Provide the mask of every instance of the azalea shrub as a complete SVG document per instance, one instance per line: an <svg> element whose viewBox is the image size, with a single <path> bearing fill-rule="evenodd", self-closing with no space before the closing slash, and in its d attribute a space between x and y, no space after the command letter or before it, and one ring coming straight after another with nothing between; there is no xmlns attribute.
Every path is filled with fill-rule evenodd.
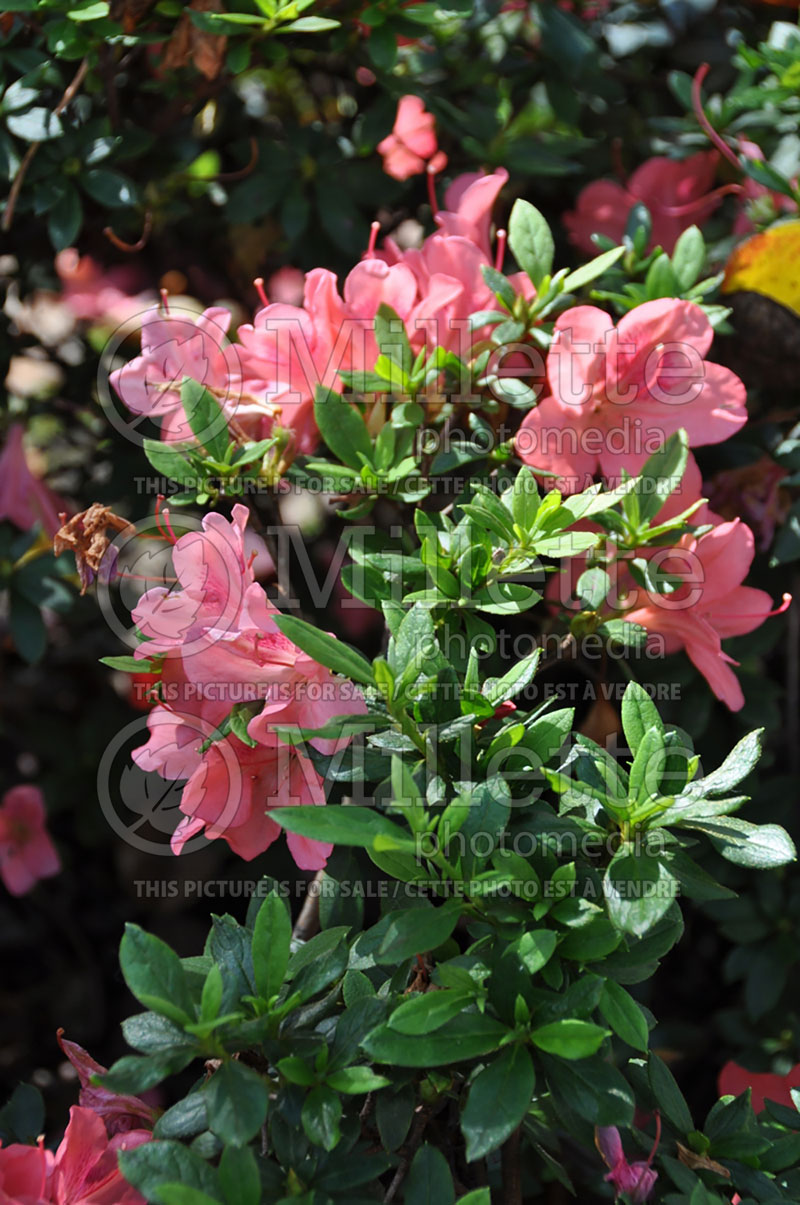
<svg viewBox="0 0 800 1205"><path fill-rule="evenodd" d="M749 1205L800 1199L800 1049L796 1032L798 701L798 326L800 29L724 3L661 16L638 4L370 5L79 4L34 0L4 12L6 227L24 222L56 248L49 278L31 261L6 255L10 412L0 456L0 560L11 757L0 803L0 877L8 902L8 944L66 964L47 1057L66 1089L55 1121L56 1076L36 1062L0 1112L0 1200L15 1205L257 1205L262 1202L520 1205L567 1200ZM125 262L71 245L101 206L120 210L141 235L104 234ZM222 170L231 127L251 138L248 164ZM184 258L187 218L209 242L193 237L191 271ZM115 1034L96 1020L104 991Z"/></svg>

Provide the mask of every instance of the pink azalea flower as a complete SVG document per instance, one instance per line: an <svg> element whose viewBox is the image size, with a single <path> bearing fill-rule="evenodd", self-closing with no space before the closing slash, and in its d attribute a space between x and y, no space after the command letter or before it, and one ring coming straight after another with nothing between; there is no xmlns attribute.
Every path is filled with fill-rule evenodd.
<svg viewBox="0 0 800 1205"><path fill-rule="evenodd" d="M4 1148L0 1142L0 1205L38 1205L50 1199L46 1195L48 1174L53 1156L41 1145L33 1146L22 1144L12 1144Z"/></svg>
<svg viewBox="0 0 800 1205"><path fill-rule="evenodd" d="M790 505L790 496L782 488L782 483L788 475L787 471L768 456L764 455L757 460L747 465L718 472L709 483L710 499L717 511L726 518L742 517L753 528L759 549L768 549L774 538L776 526L786 518Z"/></svg>
<svg viewBox="0 0 800 1205"><path fill-rule="evenodd" d="M6 792L0 805L0 875L8 891L15 896L26 894L41 879L57 874L61 868L57 852L46 829L46 816L43 798L39 788L31 785L19 785Z"/></svg>
<svg viewBox="0 0 800 1205"><path fill-rule="evenodd" d="M572 242L582 251L590 255L598 253L591 234L601 234L619 244L625 230L630 210L636 203L644 203L652 216L652 231L649 249L660 245L668 255L672 252L681 233L690 226L703 224L719 203L720 198L714 195L706 197L713 183L718 157L715 151L701 151L682 161L659 156L647 160L633 173L624 185L612 180L602 179L590 183L579 194L575 210L564 215L564 222Z"/></svg>
<svg viewBox="0 0 800 1205"><path fill-rule="evenodd" d="M619 1133L616 1127L596 1127L595 1132L595 1143L609 1171L605 1177L605 1181L612 1184L617 1195L624 1193L628 1195L633 1205L639 1205L649 1199L659 1175L651 1166L659 1138L647 1161L629 1163L626 1158Z"/></svg>
<svg viewBox="0 0 800 1205"><path fill-rule="evenodd" d="M467 239L479 247L489 263L492 255L490 239L491 215L498 196L509 178L506 169L500 168L492 173L465 173L455 179L445 192L445 207L435 215L435 222L447 236L457 235Z"/></svg>
<svg viewBox="0 0 800 1205"><path fill-rule="evenodd" d="M83 1047L62 1037L64 1032L61 1028L57 1034L60 1047L78 1074L81 1087L79 1103L82 1108L89 1109L103 1120L109 1137L134 1130L151 1130L158 1116L157 1111L136 1096L121 1095L103 1087L92 1084L92 1077L105 1075L107 1069L93 1059Z"/></svg>
<svg viewBox="0 0 800 1205"><path fill-rule="evenodd" d="M55 268L61 282L64 301L78 320L101 323L112 326L120 325L151 307L156 299L152 291L138 291L139 278L136 270L128 266L105 269L89 256L81 257L75 248L67 248L56 255Z"/></svg>
<svg viewBox="0 0 800 1205"><path fill-rule="evenodd" d="M684 583L669 595L650 593L634 586L623 604L625 620L641 625L664 639L667 654L683 648L695 666L706 679L715 695L735 712L745 704L742 689L731 667L737 663L721 649L721 641L726 638L745 634L757 629L773 611L770 596L761 590L741 584L748 573L754 554L754 538L749 528L738 520L719 525L698 539L691 536L683 537L675 547L658 551L658 572L682 577ZM791 599L785 595L782 611Z"/></svg>
<svg viewBox="0 0 800 1205"><path fill-rule="evenodd" d="M757 1113L763 1111L765 1100L770 1100L790 1108L795 1108L790 1090L800 1088L800 1062L784 1075L753 1072L731 1060L724 1065L719 1074L718 1081L718 1089L720 1096L739 1096L750 1087L752 1108Z"/></svg>
<svg viewBox="0 0 800 1205"><path fill-rule="evenodd" d="M440 172L448 161L442 153L437 154L438 147L434 116L425 110L424 103L417 95L405 95L400 99L392 132L378 144L377 150L383 158L383 170L397 180L405 180L424 171L428 163L436 157L435 169Z"/></svg>
<svg viewBox="0 0 800 1205"><path fill-rule="evenodd" d="M66 502L57 495L39 478L32 473L27 463L24 445L24 426L16 422L9 428L4 447L0 455L0 520L8 520L23 531L28 531L38 523L51 538L61 526L60 512L66 512L70 510Z"/></svg>
<svg viewBox="0 0 800 1205"><path fill-rule="evenodd" d="M63 1139L56 1152L48 1179L46 1201L56 1205L144 1205L144 1197L125 1181L118 1167L118 1155L121 1150L131 1149L150 1141L152 1137L150 1130L132 1130L109 1137L102 1119L90 1109L74 1105L70 1111L70 1119Z"/></svg>
<svg viewBox="0 0 800 1205"><path fill-rule="evenodd" d="M740 428L747 419L745 385L728 369L704 359L713 339L712 325L700 307L690 302L662 298L642 304L624 316L616 328L607 312L591 306L577 306L559 316L545 371L550 393L527 415L516 438L517 453L531 468L558 474L560 488L568 493L584 487L598 470L612 480L618 480L623 467L634 474L669 435L684 427L692 447L723 441Z"/></svg>
<svg viewBox="0 0 800 1205"><path fill-rule="evenodd" d="M334 676L282 635L275 622L276 610L253 577L252 558L245 558L247 508L235 506L231 523L218 515L206 516L202 533L190 533L177 541L173 555L180 590L153 589L142 596L133 615L144 637L140 656L156 650L166 654L162 674L163 702L154 707L148 719L149 741L132 755L142 770L156 771L167 779L187 779L180 805L185 817L173 836L173 849L179 853L189 839L203 831L208 838L223 837L237 854L249 860L265 850L281 832L268 815L270 807L325 803L323 783L310 760L275 735L276 724L318 728L337 715L365 713L364 696L348 681ZM254 702L258 708L246 727L253 747L230 735L199 749L238 702ZM301 869L317 869L324 865L332 846L289 834L288 846ZM313 740L321 752L330 753L348 741Z"/></svg>
<svg viewBox="0 0 800 1205"><path fill-rule="evenodd" d="M229 418L236 414L241 388L241 374L237 348L226 340L232 314L224 307L211 307L195 317L154 308L144 315L141 336L142 354L110 374L111 383L123 402L132 413L161 421L161 437L166 441L193 440L194 436L186 418L180 399L180 387L184 376L199 381L212 391Z"/></svg>

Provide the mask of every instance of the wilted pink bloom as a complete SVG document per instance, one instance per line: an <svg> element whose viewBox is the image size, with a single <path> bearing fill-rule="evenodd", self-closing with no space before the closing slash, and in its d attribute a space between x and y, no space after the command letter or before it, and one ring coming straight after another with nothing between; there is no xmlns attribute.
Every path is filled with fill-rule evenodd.
<svg viewBox="0 0 800 1205"><path fill-rule="evenodd" d="M675 547L659 549L652 559L657 561L657 572L682 578L683 583L671 594L650 593L633 584L628 599L623 601L625 620L641 625L664 639L666 653L684 649L695 666L706 679L715 695L733 711L740 710L744 703L743 689L730 666L738 664L722 650L721 641L726 638L746 634L756 629L773 613L771 597L764 591L741 584L749 571L754 555L754 540L751 530L738 520L719 525L698 539L685 535ZM782 609L789 605L790 597L785 595Z"/></svg>
<svg viewBox="0 0 800 1205"><path fill-rule="evenodd" d="M595 1127L595 1144L610 1172L605 1177L605 1181L612 1184L617 1195L624 1193L628 1195L633 1205L639 1205L649 1199L659 1175L651 1166L655 1148L646 1162L627 1163L619 1132L616 1127Z"/></svg>
<svg viewBox="0 0 800 1205"><path fill-rule="evenodd" d="M446 156L437 153L438 148L434 116L425 110L424 103L417 95L406 95L400 99L392 132L378 144L377 150L383 158L383 170L395 179L404 180L424 172L428 163L436 157L435 169L440 172L446 165Z"/></svg>
<svg viewBox="0 0 800 1205"><path fill-rule="evenodd" d="M770 1100L790 1108L795 1108L790 1089L800 1089L800 1062L790 1069L785 1075L753 1072L731 1060L724 1065L719 1074L718 1081L718 1091L721 1096L738 1096L750 1089L753 1110L757 1113L763 1111L765 1100Z"/></svg>
<svg viewBox="0 0 800 1205"><path fill-rule="evenodd" d="M774 537L776 525L782 522L788 513L790 502L787 493L782 496L781 485L788 472L768 456L764 455L750 464L718 472L709 482L709 495L711 504L724 518L742 517L754 530L758 547L763 550L769 548Z"/></svg>
<svg viewBox="0 0 800 1205"><path fill-rule="evenodd" d="M144 315L141 336L142 353L110 375L111 384L131 413L161 420L161 436L166 441L195 440L181 403L180 389L183 378L188 377L201 383L212 392L229 419L236 415L241 389L241 373L237 347L229 343L227 337L232 314L224 307L212 307L197 316L155 308Z"/></svg>
<svg viewBox="0 0 800 1205"><path fill-rule="evenodd" d="M120 1095L106 1088L92 1084L92 1076L105 1076L107 1069L93 1059L83 1047L62 1037L64 1031L60 1029L57 1035L61 1049L77 1072L81 1087L79 1103L82 1108L89 1109L102 1119L109 1136L134 1130L151 1130L157 1117L157 1111L137 1097L130 1095Z"/></svg>
<svg viewBox="0 0 800 1205"><path fill-rule="evenodd" d="M619 480L622 468L635 474L669 435L684 427L692 447L719 442L734 434L746 421L746 388L728 368L705 360L714 332L704 311L693 303L668 298L643 303L624 316L616 327L607 312L591 306L578 306L559 315L545 369L550 394L526 415L516 439L517 454L535 470L558 474L560 487L568 493L584 487L598 470L611 480Z"/></svg>
<svg viewBox="0 0 800 1205"><path fill-rule="evenodd" d="M150 1141L152 1137L150 1130L132 1130L109 1137L101 1118L89 1108L73 1106L70 1111L70 1119L64 1137L53 1159L44 1200L55 1205L144 1205L144 1197L125 1181L118 1167L118 1155L121 1150L131 1149Z"/></svg>
<svg viewBox="0 0 800 1205"><path fill-rule="evenodd" d="M67 248L56 255L55 268L61 282L64 301L77 319L113 326L120 325L153 305L156 299L153 291L139 291L140 277L136 270L128 265L107 269L88 256L81 257L75 248Z"/></svg>
<svg viewBox="0 0 800 1205"><path fill-rule="evenodd" d="M173 555L180 590L154 589L143 595L132 614L145 640L136 652L142 657L156 651L166 653L161 677L164 699L149 713L149 741L132 755L142 770L157 772L167 779L187 779L180 807L186 816L172 838L176 853L197 833L224 838L236 853L249 860L265 850L281 832L269 816L269 808L297 804L325 804L323 783L310 760L275 735L275 725L319 728L336 716L366 712L362 692L311 659L281 633L275 623L276 610L253 577L252 559L245 555L247 508L234 506L232 523L217 515L205 516L203 533L190 533L177 541ZM299 867L316 870L325 864L331 845L288 834L288 845ZM232 734L202 746L239 702L255 704L246 728L252 747ZM311 742L324 753L331 753L347 741L318 739Z"/></svg>
<svg viewBox="0 0 800 1205"><path fill-rule="evenodd" d="M691 225L701 225L721 201L718 196L705 197L712 186L719 156L716 151L701 151L681 161L660 156L648 159L630 177L625 185L612 180L602 179L590 183L579 194L575 210L564 215L564 222L572 242L584 253L597 254L597 248L590 236L600 234L620 244L631 208L639 202L646 206L652 218L652 231L649 249L660 245L668 255L672 252L681 233Z"/></svg>
<svg viewBox="0 0 800 1205"><path fill-rule="evenodd" d="M39 788L31 785L19 785L6 792L0 804L0 877L11 894L17 896L25 894L41 879L57 874L61 868L58 855L46 828L46 816L43 798Z"/></svg>
<svg viewBox="0 0 800 1205"><path fill-rule="evenodd" d="M24 445L24 426L15 422L9 429L4 447L0 456L0 520L8 520L23 531L28 531L38 523L51 538L62 524L58 513L69 510L66 502L57 495L39 478L32 473L27 464Z"/></svg>

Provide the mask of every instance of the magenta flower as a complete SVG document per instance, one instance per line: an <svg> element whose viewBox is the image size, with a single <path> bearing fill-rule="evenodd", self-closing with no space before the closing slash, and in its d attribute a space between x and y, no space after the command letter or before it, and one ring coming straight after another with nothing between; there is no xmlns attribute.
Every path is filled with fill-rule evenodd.
<svg viewBox="0 0 800 1205"><path fill-rule="evenodd" d="M633 1205L639 1205L649 1199L653 1191L658 1175L651 1165L658 1143L658 1135L656 1139L656 1144L647 1161L629 1163L626 1158L619 1133L616 1127L595 1127L595 1143L606 1165L610 1170L604 1179L613 1185L616 1195L627 1193Z"/></svg>
<svg viewBox="0 0 800 1205"><path fill-rule="evenodd" d="M730 1059L722 1068L718 1077L718 1091L720 1096L739 1096L749 1088L751 1092L751 1102L754 1112L758 1113L764 1110L766 1100L770 1100L789 1108L795 1108L790 1090L800 1088L800 1063L796 1064L784 1076L776 1073L750 1071Z"/></svg>
<svg viewBox="0 0 800 1205"><path fill-rule="evenodd" d="M692 447L720 442L734 434L747 420L745 385L727 368L705 360L714 332L704 311L691 302L665 299L647 302L626 314L615 327L607 312L591 306L578 306L559 315L545 369L550 393L526 417L515 440L518 455L535 470L557 473L565 493L584 488L598 471L617 481L623 468L634 474L669 435L684 427Z"/></svg>
<svg viewBox="0 0 800 1205"><path fill-rule="evenodd" d="M620 244L631 208L638 203L644 203L652 216L652 231L649 248L660 246L670 255L681 233L691 225L701 225L719 204L719 195L706 196L713 184L718 158L715 151L701 151L681 161L658 156L647 160L634 172L625 184L604 178L590 183L579 194L575 210L564 215L564 223L574 245L587 254L597 254L597 248L591 238L591 234L601 234Z"/></svg>
<svg viewBox="0 0 800 1205"><path fill-rule="evenodd" d="M403 96L399 102L392 132L378 144L377 149L383 160L383 170L397 180L404 180L424 172L431 160L433 169L438 172L446 166L447 158L438 148L434 116L427 111L421 98L413 94Z"/></svg>
<svg viewBox="0 0 800 1205"><path fill-rule="evenodd" d="M13 423L9 429L0 457L0 520L8 520L23 531L28 531L38 523L51 538L61 526L60 513L71 509L41 479L33 474L28 466L24 445L24 427L19 423Z"/></svg>
<svg viewBox="0 0 800 1205"><path fill-rule="evenodd" d="M59 857L46 828L46 816L43 798L40 789L32 785L19 785L6 792L0 805L0 875L8 891L15 896L26 894L41 879L57 874L61 868Z"/></svg>

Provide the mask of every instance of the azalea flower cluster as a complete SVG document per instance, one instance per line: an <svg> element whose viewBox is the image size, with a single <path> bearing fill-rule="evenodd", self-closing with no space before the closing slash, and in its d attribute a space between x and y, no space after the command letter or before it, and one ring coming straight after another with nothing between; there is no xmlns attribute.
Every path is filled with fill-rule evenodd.
<svg viewBox="0 0 800 1205"><path fill-rule="evenodd" d="M234 436L258 441L282 430L293 452L312 453L320 443L312 409L317 386L335 387L341 373L371 373L378 355L373 328L379 306L388 304L404 323L413 351L440 346L468 360L471 348L485 336L485 329L473 330L469 316L496 305L481 269L492 264L490 236L491 210L509 174L502 168L488 176L480 173L458 177L445 192L445 208L435 214L437 229L421 246L403 249L390 237L378 250L376 222L366 254L346 277L340 294L336 274L316 268L305 275L302 307L268 299L259 281L263 303L251 322L238 327L236 344L228 342L231 314L222 307L211 307L198 316L170 311L169 304L146 314L142 325L142 354L111 374L111 382L129 411L159 421L165 442L193 439L180 399L179 384L185 376L202 382L219 402ZM532 296L531 282L522 272L510 279L520 295Z"/></svg>
<svg viewBox="0 0 800 1205"><path fill-rule="evenodd" d="M548 395L526 416L516 440L518 455L536 471L556 473L560 487L570 493L588 484L598 471L613 485L637 473L665 438L682 428L693 447L721 442L741 428L747 419L745 386L731 371L705 359L714 335L706 314L694 303L664 298L637 306L615 326L606 312L591 306L573 307L558 318L547 364ZM614 562L613 606L618 613L660 639L667 653L684 649L717 696L734 711L744 706L744 694L731 666L736 664L721 648L722 639L752 632L772 613L772 602L767 592L742 585L755 555L755 540L751 529L738 518L727 522L703 505L701 473L691 453L682 479L653 522L662 523L694 508L691 524L713 527L698 536L684 535L674 547L657 549L659 571L683 580L669 595L637 586L624 559ZM579 568L574 561L555 593L568 605ZM652 550L634 550L634 555L654 556Z"/></svg>
<svg viewBox="0 0 800 1205"><path fill-rule="evenodd" d="M364 698L347 680L336 677L282 635L274 620L278 613L254 575L254 557L246 552L247 507L236 505L230 521L213 512L204 518L202 530L178 537L172 552L178 588L155 587L141 597L132 615L143 638L134 655L141 660L154 659L159 668L161 698L148 717L149 741L133 753L138 766L170 780L187 779L180 806L184 816L171 841L176 853L201 832L208 838L223 837L238 855L249 860L268 848L281 832L269 815L270 807L325 803L323 782L310 760L274 731L280 725L322 728L332 717L365 712ZM288 847L300 869L321 869L331 851L331 845L289 833ZM239 735L221 728L236 706L246 708ZM343 742L314 738L311 743L322 753L333 753Z"/></svg>
<svg viewBox="0 0 800 1205"><path fill-rule="evenodd" d="M119 1151L134 1149L151 1140L156 1111L138 1097L118 1095L106 1089L91 1085L90 1077L105 1074L106 1070L79 1045L64 1040L58 1035L62 1050L76 1070L81 1086L79 1104L70 1108L70 1118L64 1136L55 1153L45 1148L42 1139L35 1145L14 1143L4 1146L0 1143L0 1205L144 1205L145 1198L124 1180L118 1165Z"/></svg>

